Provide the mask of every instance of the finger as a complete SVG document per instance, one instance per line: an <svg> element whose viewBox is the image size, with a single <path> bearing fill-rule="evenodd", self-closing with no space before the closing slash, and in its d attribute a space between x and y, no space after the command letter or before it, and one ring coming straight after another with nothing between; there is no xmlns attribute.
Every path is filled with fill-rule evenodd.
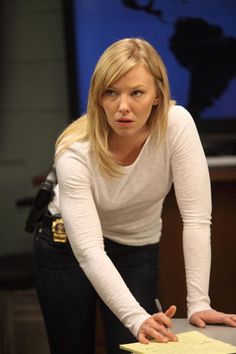
<svg viewBox="0 0 236 354"><path fill-rule="evenodd" d="M192 316L190 320L190 323L200 328L205 328L206 326L205 320L204 322L199 316L195 315L196 316Z"/></svg>
<svg viewBox="0 0 236 354"><path fill-rule="evenodd" d="M177 309L175 305L170 306L165 312L165 315L169 317L170 318L172 318L175 314Z"/></svg>
<svg viewBox="0 0 236 354"><path fill-rule="evenodd" d="M164 327L165 328L160 331L162 334L163 335L168 338L168 341L178 341L178 337L173 333L169 330Z"/></svg>
<svg viewBox="0 0 236 354"><path fill-rule="evenodd" d="M159 325L159 327L158 329L154 328L153 327L149 329L149 333L151 337L159 341L160 342L177 341L178 341L178 339L175 334L174 334L170 331L167 330L166 327Z"/></svg>
<svg viewBox="0 0 236 354"><path fill-rule="evenodd" d="M158 333L165 337L167 337L167 339L173 341L177 341L178 339L175 334L168 330L166 326L159 322L156 322L152 316L150 319L148 324L146 325L151 328ZM160 317L160 313L159 316L157 317ZM154 337L155 339L157 338L155 337ZM165 316L164 313L163 315ZM152 334L153 336L153 331ZM150 332L149 333L150 335ZM155 332L154 333L155 335Z"/></svg>
<svg viewBox="0 0 236 354"><path fill-rule="evenodd" d="M224 318L223 322L224 324L232 327L236 327L236 318L234 316L230 317L232 316L228 316Z"/></svg>
<svg viewBox="0 0 236 354"><path fill-rule="evenodd" d="M169 328L172 328L173 326L171 319L164 313L158 313L156 314L155 314L151 317L158 323L160 323L164 325Z"/></svg>
<svg viewBox="0 0 236 354"><path fill-rule="evenodd" d="M148 344L149 342L149 341L145 334L144 333L140 333L138 336L138 341L144 344Z"/></svg>
<svg viewBox="0 0 236 354"><path fill-rule="evenodd" d="M178 341L178 337L173 333L169 330L168 329L168 328L164 326L160 326L159 330L157 331L159 332L164 336L168 338L168 340L173 341Z"/></svg>
<svg viewBox="0 0 236 354"><path fill-rule="evenodd" d="M153 321L154 322L153 324L149 322L149 323L142 327L142 329L139 333L138 335L138 339L141 343L145 344L149 343L149 339L151 338L155 339L160 342L168 342L168 339L163 335L159 332L161 326L157 326L159 327L157 328L155 321ZM156 326L156 328L152 327L155 326ZM164 330L164 327L163 328Z"/></svg>
<svg viewBox="0 0 236 354"><path fill-rule="evenodd" d="M158 341L159 342L163 343L167 343L168 341L168 337L166 336L162 333L161 333L160 329L158 330L154 329L156 328L151 327L147 327L146 329L145 327L145 331L146 337L152 338ZM162 330L164 333L164 326Z"/></svg>

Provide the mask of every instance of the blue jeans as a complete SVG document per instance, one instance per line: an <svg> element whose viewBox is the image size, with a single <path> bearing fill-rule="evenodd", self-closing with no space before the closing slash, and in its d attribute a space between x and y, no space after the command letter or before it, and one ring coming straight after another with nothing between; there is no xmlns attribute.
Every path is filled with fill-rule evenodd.
<svg viewBox="0 0 236 354"><path fill-rule="evenodd" d="M34 271L35 283L45 323L51 354L93 354L95 346L95 325L96 303L98 298L100 304L100 308L105 331L107 354L124 353L119 348L119 344L137 341L100 299L81 268L72 251L69 243L57 243L52 240L51 230L45 227L36 231L34 239ZM158 244L143 246L126 246L104 239L106 251L136 299L150 314L156 312L154 299L157 295L158 255L159 248Z"/></svg>

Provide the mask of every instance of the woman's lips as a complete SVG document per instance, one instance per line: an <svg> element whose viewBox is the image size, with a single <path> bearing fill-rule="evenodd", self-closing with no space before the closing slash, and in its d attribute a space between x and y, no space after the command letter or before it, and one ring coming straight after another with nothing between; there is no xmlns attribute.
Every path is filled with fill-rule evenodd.
<svg viewBox="0 0 236 354"><path fill-rule="evenodd" d="M121 118L116 120L117 125L121 126L123 127L128 126L133 123L133 120L132 120L128 118Z"/></svg>
<svg viewBox="0 0 236 354"><path fill-rule="evenodd" d="M119 124L128 124L133 123L132 119L128 118L120 118L115 121Z"/></svg>
<svg viewBox="0 0 236 354"><path fill-rule="evenodd" d="M127 117L125 117L117 119L117 121L122 122L132 122L132 119L131 119Z"/></svg>

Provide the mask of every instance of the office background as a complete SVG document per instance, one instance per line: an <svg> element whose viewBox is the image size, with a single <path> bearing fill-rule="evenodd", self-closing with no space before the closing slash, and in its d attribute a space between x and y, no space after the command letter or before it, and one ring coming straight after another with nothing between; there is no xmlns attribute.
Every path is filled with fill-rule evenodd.
<svg viewBox="0 0 236 354"><path fill-rule="evenodd" d="M64 28L62 3L58 0L9 0L2 0L1 4L0 21L1 30L0 45L0 71L1 75L0 92L0 189L1 221L0 226L1 234L0 255L31 249L32 239L31 235L24 232L24 223L29 209L25 206L19 207L15 204L18 200L34 196L38 188L36 178L46 173L53 158L55 138L68 122L69 116Z"/></svg>
<svg viewBox="0 0 236 354"><path fill-rule="evenodd" d="M24 231L24 226L29 208L22 200L26 201L36 194L41 176L46 173L53 158L55 139L72 118L71 114L67 54L65 38L64 15L63 3L59 0L2 0L0 14L0 172L0 257L12 253L31 252L32 236ZM211 171L213 194L213 222L212 235L213 259L211 289L213 304L225 311L236 312L235 262L236 234L235 202L236 198L236 177L235 168L224 168ZM163 252L168 248L173 239L169 257L175 265L171 267L163 256L161 260L161 274L162 296L165 306L177 301L180 316L185 315L184 294L185 290L181 249L181 222L172 192L166 202L163 216L166 221L162 246ZM166 285L172 283L171 289Z"/></svg>

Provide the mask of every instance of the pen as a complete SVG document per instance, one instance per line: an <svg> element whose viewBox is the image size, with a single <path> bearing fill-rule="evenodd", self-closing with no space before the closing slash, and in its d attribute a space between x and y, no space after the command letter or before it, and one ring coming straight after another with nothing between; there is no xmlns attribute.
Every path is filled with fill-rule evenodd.
<svg viewBox="0 0 236 354"><path fill-rule="evenodd" d="M156 306L158 310L158 311L163 313L163 309L161 304L158 298L155 299ZM164 325L167 329L168 330L167 326L165 325Z"/></svg>
<svg viewBox="0 0 236 354"><path fill-rule="evenodd" d="M163 311L160 301L159 302L158 298L155 299L156 306L159 312L163 312Z"/></svg>

